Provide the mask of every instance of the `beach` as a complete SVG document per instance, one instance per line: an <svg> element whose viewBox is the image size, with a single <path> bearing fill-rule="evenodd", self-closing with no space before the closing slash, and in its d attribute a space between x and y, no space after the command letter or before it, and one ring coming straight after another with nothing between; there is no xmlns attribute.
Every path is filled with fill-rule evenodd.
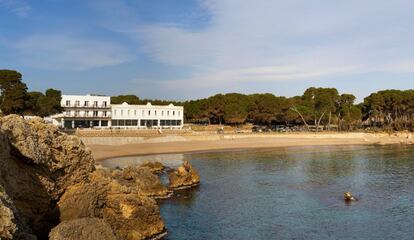
<svg viewBox="0 0 414 240"><path fill-rule="evenodd" d="M245 149L268 148L307 146L351 145L376 145L399 144L412 144L411 134L407 133L396 133L392 134L380 133L276 133L236 134L225 134L223 135L210 133L201 135L179 135L181 134L144 137L137 136L135 137L113 137L109 136L101 137L83 137L81 138L85 145L91 149L94 157L97 161L116 157L158 154L199 152L232 150Z"/></svg>

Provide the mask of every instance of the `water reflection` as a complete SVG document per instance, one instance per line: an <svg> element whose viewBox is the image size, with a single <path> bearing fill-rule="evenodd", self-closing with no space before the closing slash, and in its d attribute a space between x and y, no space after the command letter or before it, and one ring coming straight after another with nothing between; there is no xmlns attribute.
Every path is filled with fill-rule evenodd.
<svg viewBox="0 0 414 240"><path fill-rule="evenodd" d="M387 239L391 238L410 239L414 234L412 214L414 214L414 151L412 147L389 146L384 147L348 146L346 147L312 147L216 153L186 154L183 159L190 161L198 169L202 179L200 188L182 198L164 201L161 205L161 210L169 229L168 239ZM343 192L350 190L361 200L347 205L342 198Z"/></svg>

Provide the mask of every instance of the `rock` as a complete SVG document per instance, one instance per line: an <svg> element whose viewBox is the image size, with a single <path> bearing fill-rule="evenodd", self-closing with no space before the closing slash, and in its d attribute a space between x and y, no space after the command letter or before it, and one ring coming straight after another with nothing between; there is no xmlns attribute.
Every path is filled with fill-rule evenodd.
<svg viewBox="0 0 414 240"><path fill-rule="evenodd" d="M149 161L147 161L140 165L140 167L145 167L150 169L152 173L157 174L158 174L163 172L165 168L163 164L159 162Z"/></svg>
<svg viewBox="0 0 414 240"><path fill-rule="evenodd" d="M58 204L61 222L65 221L88 217L91 218L100 218L105 220L111 227L118 239L145 239L157 237L166 233L166 229L160 214L158 206L154 200L144 195L140 194L128 187L122 185L116 181L109 178L98 171L91 174L89 182L75 184L69 188L61 198Z"/></svg>
<svg viewBox="0 0 414 240"><path fill-rule="evenodd" d="M168 175L169 179L169 188L175 190L179 189L183 189L193 187L199 185L200 181L200 178L197 172L188 161L184 161L184 162L181 166L174 170L170 171L169 171Z"/></svg>
<svg viewBox="0 0 414 240"><path fill-rule="evenodd" d="M41 119L25 120L15 114L0 118L0 184L11 200L15 208L14 214L20 216L20 222L26 222L34 234L41 238L46 238L51 228L59 222L58 213L54 211L54 206L67 187L78 182L87 181L88 174L94 170L94 161L91 154L77 137L69 136L58 131L56 127L43 123Z"/></svg>
<svg viewBox="0 0 414 240"><path fill-rule="evenodd" d="M114 170L112 173L112 178L118 181L122 185L126 186L130 188L133 188L141 194L149 197L158 198L165 198L169 197L172 193L170 190L161 183L160 178L152 172L154 170L147 167L135 166L131 166L133 167L128 167L122 170Z"/></svg>
<svg viewBox="0 0 414 240"><path fill-rule="evenodd" d="M49 235L50 240L117 240L109 224L102 219L94 218L82 218L68 221L64 221L54 228L52 230Z"/></svg>
<svg viewBox="0 0 414 240"><path fill-rule="evenodd" d="M28 240L33 239L33 240L37 239L36 236L31 233L31 231L23 221L14 205L12 201L4 191L0 184L0 239L22 239Z"/></svg>

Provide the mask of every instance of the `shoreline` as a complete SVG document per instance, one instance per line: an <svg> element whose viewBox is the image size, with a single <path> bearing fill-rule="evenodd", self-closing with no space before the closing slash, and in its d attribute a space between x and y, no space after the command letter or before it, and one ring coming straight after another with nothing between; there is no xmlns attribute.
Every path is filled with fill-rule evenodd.
<svg viewBox="0 0 414 240"><path fill-rule="evenodd" d="M189 136L163 136L146 138L140 137L127 139L114 137L82 138L86 146L91 150L94 157L97 162L108 159L113 158L133 156L141 156L163 154L192 153L207 152L233 151L255 149L269 149L285 147L324 146L355 145L379 145L402 144L413 144L411 137L408 133L400 133L392 135L386 134L356 133L323 133L319 134L309 133L302 133L298 134L274 134L262 135L258 134L242 135L225 135Z"/></svg>

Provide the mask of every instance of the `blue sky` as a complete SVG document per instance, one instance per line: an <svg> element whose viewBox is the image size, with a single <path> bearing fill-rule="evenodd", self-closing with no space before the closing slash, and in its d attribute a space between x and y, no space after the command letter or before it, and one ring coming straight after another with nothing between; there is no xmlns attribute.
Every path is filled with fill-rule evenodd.
<svg viewBox="0 0 414 240"><path fill-rule="evenodd" d="M352 93L360 99L372 92L383 89L414 89L414 14L414 0L354 0L340 1L318 0L145 0L0 0L0 68L15 69L21 72L30 89L41 91L51 87L59 89L68 94L98 93L111 95L124 94L135 94L141 97L179 100L200 98L218 93L235 92L249 93L266 92L288 96L300 95L309 86L336 87L342 92Z"/></svg>

